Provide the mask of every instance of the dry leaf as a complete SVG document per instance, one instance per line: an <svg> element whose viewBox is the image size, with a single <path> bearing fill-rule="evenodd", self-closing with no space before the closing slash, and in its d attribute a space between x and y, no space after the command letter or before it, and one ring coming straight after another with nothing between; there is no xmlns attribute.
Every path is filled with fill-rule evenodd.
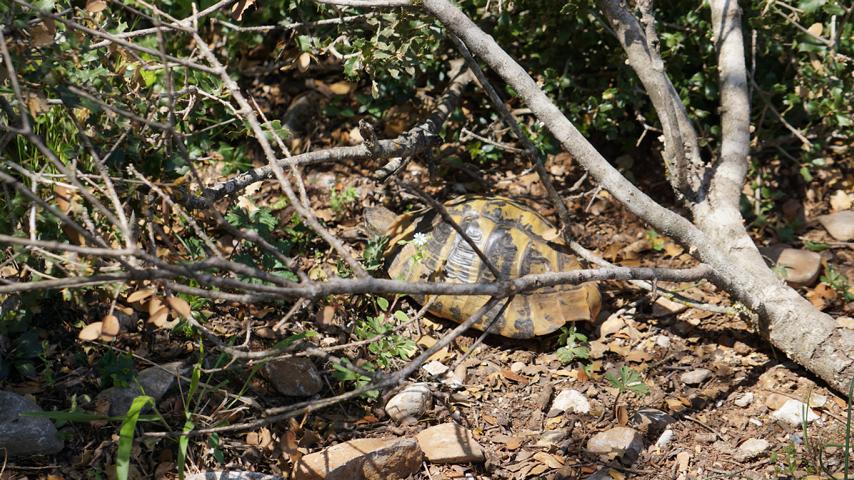
<svg viewBox="0 0 854 480"><path fill-rule="evenodd" d="M538 452L533 455L533 458L552 469L558 469L563 467L564 463L563 458L544 452Z"/></svg>
<svg viewBox="0 0 854 480"><path fill-rule="evenodd" d="M31 36L31 45L34 47L41 47L48 46L54 43L54 39L56 30L53 20L49 19L44 19L29 29L29 32Z"/></svg>
<svg viewBox="0 0 854 480"><path fill-rule="evenodd" d="M847 193L842 190L838 190L830 196L829 202L831 206L831 209L835 212L852 209L854 206L854 195Z"/></svg>
<svg viewBox="0 0 854 480"><path fill-rule="evenodd" d="M169 309L166 307L162 307L149 318L149 322L153 324L157 327L162 327L166 325L169 313Z"/></svg>
<svg viewBox="0 0 854 480"><path fill-rule="evenodd" d="M37 116L41 113L45 112L49 109L49 105L46 98L39 94L30 93L27 97L27 105L28 109L33 116Z"/></svg>
<svg viewBox="0 0 854 480"><path fill-rule="evenodd" d="M811 291L807 292L806 297L817 309L822 310L832 303L836 298L836 291L828 285L824 283L820 283Z"/></svg>
<svg viewBox="0 0 854 480"><path fill-rule="evenodd" d="M134 292L129 295L126 299L127 303L132 303L139 302L146 299L150 297L155 293L155 289L142 289Z"/></svg>
<svg viewBox="0 0 854 480"><path fill-rule="evenodd" d="M345 95L349 93L353 90L353 84L349 82L344 81L341 81L331 84L328 86L331 92L336 95Z"/></svg>
<svg viewBox="0 0 854 480"><path fill-rule="evenodd" d="M255 0L240 0L233 5L231 10L232 18L238 21L242 20L244 14L248 8L255 4Z"/></svg>
<svg viewBox="0 0 854 480"><path fill-rule="evenodd" d="M287 456L291 462L296 463L301 458L302 454L299 450L299 447L296 435L293 430L288 430L282 437L279 446L283 453L283 454Z"/></svg>
<svg viewBox="0 0 854 480"><path fill-rule="evenodd" d="M306 52L302 52L297 59L297 67L300 72L306 72L310 66L311 58L310 54Z"/></svg>
<svg viewBox="0 0 854 480"><path fill-rule="evenodd" d="M108 336L113 337L117 336L120 330L120 324L117 318L113 315L107 315L102 319L101 324L102 322L101 332L102 336Z"/></svg>
<svg viewBox="0 0 854 480"><path fill-rule="evenodd" d="M618 405L615 409L615 414L617 421L620 426L625 426L628 424L629 418L627 407L624 405Z"/></svg>
<svg viewBox="0 0 854 480"><path fill-rule="evenodd" d="M500 372L503 377L515 382L525 384L529 383L529 379L523 375L517 374L508 369L505 369Z"/></svg>
<svg viewBox="0 0 854 480"><path fill-rule="evenodd" d="M85 9L90 13L97 13L102 11L106 9L107 5L106 1L102 0L87 0Z"/></svg>
<svg viewBox="0 0 854 480"><path fill-rule="evenodd" d="M78 339L86 341L92 341L99 338L101 334L102 326L102 322L93 322L82 329L78 335Z"/></svg>
<svg viewBox="0 0 854 480"><path fill-rule="evenodd" d="M821 23L817 22L811 25L807 30L810 34L816 37L820 37L823 31L823 26Z"/></svg>
<svg viewBox="0 0 854 480"><path fill-rule="evenodd" d="M179 297L170 296L166 298L166 302L170 308L181 316L185 318L191 318L191 307L186 301Z"/></svg>

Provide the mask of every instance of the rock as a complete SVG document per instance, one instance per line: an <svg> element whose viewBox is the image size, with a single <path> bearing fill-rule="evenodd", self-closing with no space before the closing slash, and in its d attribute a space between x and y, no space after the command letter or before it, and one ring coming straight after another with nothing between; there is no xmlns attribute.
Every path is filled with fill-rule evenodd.
<svg viewBox="0 0 854 480"><path fill-rule="evenodd" d="M770 448L770 443L764 439L750 438L739 446L734 454L734 459L739 462L749 460L758 456Z"/></svg>
<svg viewBox="0 0 854 480"><path fill-rule="evenodd" d="M674 431L670 429L665 429L661 434L654 445L658 448L663 448L669 444L672 439L674 435Z"/></svg>
<svg viewBox="0 0 854 480"><path fill-rule="evenodd" d="M753 402L754 398L754 394L751 392L747 392L738 397L734 402L735 405L744 408L748 406Z"/></svg>
<svg viewBox="0 0 854 480"><path fill-rule="evenodd" d="M107 415L115 417L120 417L126 414L135 398L141 395L145 395L153 397L156 404L171 389L176 385L177 376L181 373L183 362L176 361L142 370L128 387L111 387L99 393L95 400L96 404L108 403Z"/></svg>
<svg viewBox="0 0 854 480"><path fill-rule="evenodd" d="M303 397L315 395L323 389L323 379L312 361L305 357L291 357L269 362L264 367L265 376L269 379L275 389L283 395Z"/></svg>
<svg viewBox="0 0 854 480"><path fill-rule="evenodd" d="M811 394L808 399L810 407L817 408L823 408L826 404L828 400L828 396L817 394Z"/></svg>
<svg viewBox="0 0 854 480"><path fill-rule="evenodd" d="M421 466L422 454L415 439L401 438L367 438L348 441L302 457L296 464L294 480L342 480L363 479L367 480L404 479L417 472Z"/></svg>
<svg viewBox="0 0 854 480"><path fill-rule="evenodd" d="M658 347L666 349L670 347L671 343L671 338L665 335L658 335L655 340L655 343Z"/></svg>
<svg viewBox="0 0 854 480"><path fill-rule="evenodd" d="M626 325L624 318L620 315L615 314L610 316L600 325L599 330L599 337L603 339L608 337L619 331L625 327Z"/></svg>
<svg viewBox="0 0 854 480"><path fill-rule="evenodd" d="M42 410L36 403L22 396L12 392L0 391L0 451L11 457L26 457L38 455L49 455L57 453L64 448L64 443L50 419L43 417L33 417L21 416L22 413L31 412L41 412Z"/></svg>
<svg viewBox="0 0 854 480"><path fill-rule="evenodd" d="M632 416L631 421L632 425L642 431L653 432L658 432L663 430L670 424L675 422L675 418L663 411L652 408L641 408Z"/></svg>
<svg viewBox="0 0 854 480"><path fill-rule="evenodd" d="M681 375L680 380L685 384L691 386L698 385L702 383L711 377L712 373L709 369L700 368L685 373Z"/></svg>
<svg viewBox="0 0 854 480"><path fill-rule="evenodd" d="M539 439L534 445L536 447L543 447L547 448L557 445L568 437L570 433L570 429L560 429L556 430L548 430L542 432Z"/></svg>
<svg viewBox="0 0 854 480"><path fill-rule="evenodd" d="M836 240L846 242L854 239L854 210L845 210L834 213L818 217L819 221L828 233Z"/></svg>
<svg viewBox="0 0 854 480"><path fill-rule="evenodd" d="M185 480L285 480L284 477L256 472L242 471L210 471L206 472L201 472L184 476Z"/></svg>
<svg viewBox="0 0 854 480"><path fill-rule="evenodd" d="M590 405L588 399L581 393L576 390L571 389L567 389L561 391L555 398L548 413L548 417L554 417L560 415L565 412L578 413L587 414L590 410Z"/></svg>
<svg viewBox="0 0 854 480"><path fill-rule="evenodd" d="M440 362L435 360L429 362L421 367L425 372L432 376L437 377L442 375L449 371L449 367Z"/></svg>
<svg viewBox="0 0 854 480"><path fill-rule="evenodd" d="M417 421L420 416L428 409L432 401L432 394L427 384L423 383L416 383L406 387L400 392L393 396L387 403L385 407L386 413L396 422L401 423L405 422L410 423Z"/></svg>
<svg viewBox="0 0 854 480"><path fill-rule="evenodd" d="M510 368L511 372L518 374L522 372L525 369L526 365L525 363L518 361L516 361L511 364Z"/></svg>
<svg viewBox="0 0 854 480"><path fill-rule="evenodd" d="M428 460L433 463L461 463L482 462L486 459L481 445L476 442L470 431L454 423L446 423L425 429L416 436L418 443Z"/></svg>
<svg viewBox="0 0 854 480"><path fill-rule="evenodd" d="M803 402L793 399L789 399L785 404L770 414L774 419L788 424L792 426L801 426L804 419L803 414L805 408L807 413L806 422L809 423L819 418L819 416L812 410L807 407Z"/></svg>
<svg viewBox="0 0 854 480"><path fill-rule="evenodd" d="M638 431L628 427L616 427L603 432L599 432L589 439L586 448L589 452L610 457L618 457L621 462L626 465L632 464L637 458L643 447L642 437Z"/></svg>
<svg viewBox="0 0 854 480"><path fill-rule="evenodd" d="M809 286L815 283L818 278L821 268L821 257L818 253L799 249L789 248L784 245L775 246L761 249L761 253L769 259L776 268L780 276L789 284L793 286Z"/></svg>
<svg viewBox="0 0 854 480"><path fill-rule="evenodd" d="M854 330L854 318L846 316L842 316L837 318L837 326L840 328L849 329Z"/></svg>
<svg viewBox="0 0 854 480"><path fill-rule="evenodd" d="M772 410L776 410L782 407L786 402L790 400L790 397L776 393L770 393L765 397L764 402L765 406Z"/></svg>

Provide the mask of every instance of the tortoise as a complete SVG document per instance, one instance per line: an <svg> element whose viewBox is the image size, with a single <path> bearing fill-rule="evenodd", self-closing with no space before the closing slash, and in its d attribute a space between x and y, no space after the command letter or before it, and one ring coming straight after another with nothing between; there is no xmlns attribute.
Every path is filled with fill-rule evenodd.
<svg viewBox="0 0 854 480"><path fill-rule="evenodd" d="M508 198L467 195L443 204L451 217L475 243L505 278L515 278L530 274L564 271L582 268L576 258L557 237L555 228L540 214ZM396 216L383 207L367 208L365 214L371 231L388 236L390 240L385 252L385 266L390 278L407 281L442 281L463 283L490 282L496 279L468 242L433 209ZM490 329L490 333L512 338L529 338L549 334L570 321L594 321L601 307L601 297L596 284L590 282L578 285L562 285L544 288L516 296ZM489 300L489 296L413 295L432 315L460 323L465 321ZM480 331L486 329L504 305L500 302L473 326Z"/></svg>

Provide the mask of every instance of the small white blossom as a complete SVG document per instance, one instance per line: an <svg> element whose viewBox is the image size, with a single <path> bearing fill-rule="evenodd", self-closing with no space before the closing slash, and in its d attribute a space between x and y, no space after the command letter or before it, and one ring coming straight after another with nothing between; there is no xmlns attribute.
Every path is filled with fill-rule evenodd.
<svg viewBox="0 0 854 480"><path fill-rule="evenodd" d="M426 235L422 233L416 233L413 237L412 241L416 246L421 247L422 247L427 244L428 239Z"/></svg>

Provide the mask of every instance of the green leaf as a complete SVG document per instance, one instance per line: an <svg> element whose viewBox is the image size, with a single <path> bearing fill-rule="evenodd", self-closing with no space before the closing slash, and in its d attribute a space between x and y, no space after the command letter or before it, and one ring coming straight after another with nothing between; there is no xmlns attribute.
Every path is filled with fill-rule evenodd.
<svg viewBox="0 0 854 480"><path fill-rule="evenodd" d="M119 432L119 442L116 457L116 474L118 480L127 480L129 475L130 459L132 451L133 441L136 425L139 419L142 409L149 405L154 406L154 399L149 396L138 396L133 401L131 406L126 415Z"/></svg>
<svg viewBox="0 0 854 480"><path fill-rule="evenodd" d="M382 297L378 297L376 300L378 306L383 312L387 311L387 310L389 306L389 302L386 298Z"/></svg>
<svg viewBox="0 0 854 480"><path fill-rule="evenodd" d="M184 480L185 474L186 454L188 447L189 437L188 433L193 430L194 426L193 422L187 420L184 425L182 432L183 433L178 440L178 447L177 468L180 480Z"/></svg>
<svg viewBox="0 0 854 480"><path fill-rule="evenodd" d="M828 0L801 0L798 7L806 13L810 13L814 12L823 6Z"/></svg>
<svg viewBox="0 0 854 480"><path fill-rule="evenodd" d="M409 319L408 315L404 312L400 310L398 310L394 312L394 316L398 321L403 322L409 321Z"/></svg>

